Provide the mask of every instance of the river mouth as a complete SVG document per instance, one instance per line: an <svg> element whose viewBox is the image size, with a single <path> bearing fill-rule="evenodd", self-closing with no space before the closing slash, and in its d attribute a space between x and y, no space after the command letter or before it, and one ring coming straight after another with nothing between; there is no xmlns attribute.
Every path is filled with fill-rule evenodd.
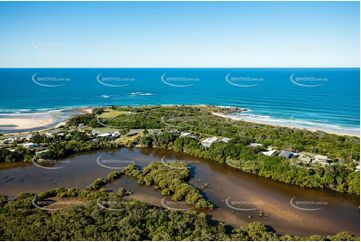
<svg viewBox="0 0 361 242"><path fill-rule="evenodd" d="M139 148L130 149L124 148L120 150L91 152L75 155L54 164L46 164L0 167L0 194L14 197L23 192L39 192L61 187L69 188L74 187L82 189L87 187L94 180L99 177L104 177L110 172L130 164L134 164L144 167L153 161L162 161L166 165L173 160L185 161L191 166L191 178L189 182L196 187L203 188L204 194L210 201L216 205L216 209L208 213L215 219L237 227L253 221L259 221L272 227L276 232L297 235L308 235L315 234L326 235L344 231L359 234L360 221L359 204L359 197L325 190L304 189L243 173L236 169L216 162L189 156L182 153L155 149ZM138 184L134 178L124 176L106 187L111 190L116 190L120 187L129 188L134 194L128 197L159 206L184 212L188 207L180 203L174 203L161 195L160 191L153 188Z"/></svg>

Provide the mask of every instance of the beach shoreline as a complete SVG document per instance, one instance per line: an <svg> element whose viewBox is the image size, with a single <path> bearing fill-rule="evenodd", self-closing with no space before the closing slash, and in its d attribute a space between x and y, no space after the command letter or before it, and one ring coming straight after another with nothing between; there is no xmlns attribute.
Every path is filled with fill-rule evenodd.
<svg viewBox="0 0 361 242"><path fill-rule="evenodd" d="M39 112L27 113L3 114L0 115L0 134L12 134L43 130L56 127L64 123L68 119L73 116L81 114L91 114L93 109L104 107L106 108L111 106L85 106L83 107L78 107ZM344 136L344 135L351 136L360 137L360 132L359 128L332 128L324 126L324 127L317 126L319 127L311 126L296 125L296 120L287 120L277 121L277 119L270 119L268 120L257 118L257 115L237 115L239 114L245 113L250 110L245 108L228 106L199 104L192 105L170 104L163 104L161 105L141 105L138 107L147 106L167 106L171 107L178 106L190 106L194 107L201 106L215 107L229 109L230 111L227 113L212 112L212 114L223 118L235 121L242 121L257 124L295 129L306 130L314 132L321 131L326 133ZM236 114L231 110L235 109L242 110L237 114Z"/></svg>
<svg viewBox="0 0 361 242"><path fill-rule="evenodd" d="M304 126L300 125L292 124L292 120L288 120L288 125L286 121L282 123L274 121L275 120L262 120L256 119L250 116L240 116L229 114L217 113L213 112L212 114L226 119L230 119L236 121L242 121L257 124L272 126L279 127L283 127L292 129L307 130L313 132L317 132L319 131L327 133L332 134L343 136L348 135L346 136L351 136L360 137L360 133L359 129L346 129L340 128L340 130L324 127L320 127Z"/></svg>
<svg viewBox="0 0 361 242"><path fill-rule="evenodd" d="M23 113L7 114L0 114L0 134L5 135L10 134L12 135L21 133L25 133L35 131L39 131L57 127L63 124L68 119L76 114L87 113L90 111L86 108L78 109L80 108L75 108L71 109L67 109L55 110L44 112Z"/></svg>

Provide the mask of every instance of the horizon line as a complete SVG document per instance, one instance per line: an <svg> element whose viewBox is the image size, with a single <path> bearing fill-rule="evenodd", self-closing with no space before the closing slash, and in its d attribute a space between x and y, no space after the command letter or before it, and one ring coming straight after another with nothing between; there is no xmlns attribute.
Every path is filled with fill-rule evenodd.
<svg viewBox="0 0 361 242"><path fill-rule="evenodd" d="M252 68L253 69L285 69L289 68L296 69L296 68L301 69L316 69L314 68L321 69L360 69L361 67L357 66L358 67L0 67L0 69L231 69L229 68L236 69L236 68L243 69L248 68L248 69Z"/></svg>

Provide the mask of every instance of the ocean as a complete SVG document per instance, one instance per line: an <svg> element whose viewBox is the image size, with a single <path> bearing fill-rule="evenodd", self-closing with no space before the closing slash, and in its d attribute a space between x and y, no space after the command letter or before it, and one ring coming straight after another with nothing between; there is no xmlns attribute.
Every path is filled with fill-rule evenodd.
<svg viewBox="0 0 361 242"><path fill-rule="evenodd" d="M358 132L360 123L360 70L356 68L211 68L85 68L76 69L70 68L49 69L27 68L20 69L13 68L2 68L0 72L0 114L4 115L17 113L40 112L77 107L123 105L155 105L196 104L228 106L247 108L248 112L238 114L246 119L258 121L268 121L298 126L321 127L342 130L353 130Z"/></svg>

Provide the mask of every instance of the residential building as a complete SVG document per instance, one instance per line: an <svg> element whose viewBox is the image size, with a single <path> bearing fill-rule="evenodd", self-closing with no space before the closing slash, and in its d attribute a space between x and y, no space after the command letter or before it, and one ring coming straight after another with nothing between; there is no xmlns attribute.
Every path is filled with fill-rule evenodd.
<svg viewBox="0 0 361 242"><path fill-rule="evenodd" d="M226 143L227 143L232 139L224 137L219 141Z"/></svg>
<svg viewBox="0 0 361 242"><path fill-rule="evenodd" d="M294 153L290 151L282 150L281 151L279 155L279 157L285 158L289 159L294 157L293 156Z"/></svg>
<svg viewBox="0 0 361 242"><path fill-rule="evenodd" d="M272 156L276 155L277 151L278 150L271 149L266 151L261 152L262 154L268 156Z"/></svg>
<svg viewBox="0 0 361 242"><path fill-rule="evenodd" d="M204 139L201 143L204 147L209 148L212 144L218 140L217 137L211 137Z"/></svg>
<svg viewBox="0 0 361 242"><path fill-rule="evenodd" d="M24 142L23 147L27 149L39 147L39 144L28 142L30 143L25 143Z"/></svg>
<svg viewBox="0 0 361 242"><path fill-rule="evenodd" d="M261 147L262 145L263 144L255 143L250 143L250 144L246 146L253 148Z"/></svg>

